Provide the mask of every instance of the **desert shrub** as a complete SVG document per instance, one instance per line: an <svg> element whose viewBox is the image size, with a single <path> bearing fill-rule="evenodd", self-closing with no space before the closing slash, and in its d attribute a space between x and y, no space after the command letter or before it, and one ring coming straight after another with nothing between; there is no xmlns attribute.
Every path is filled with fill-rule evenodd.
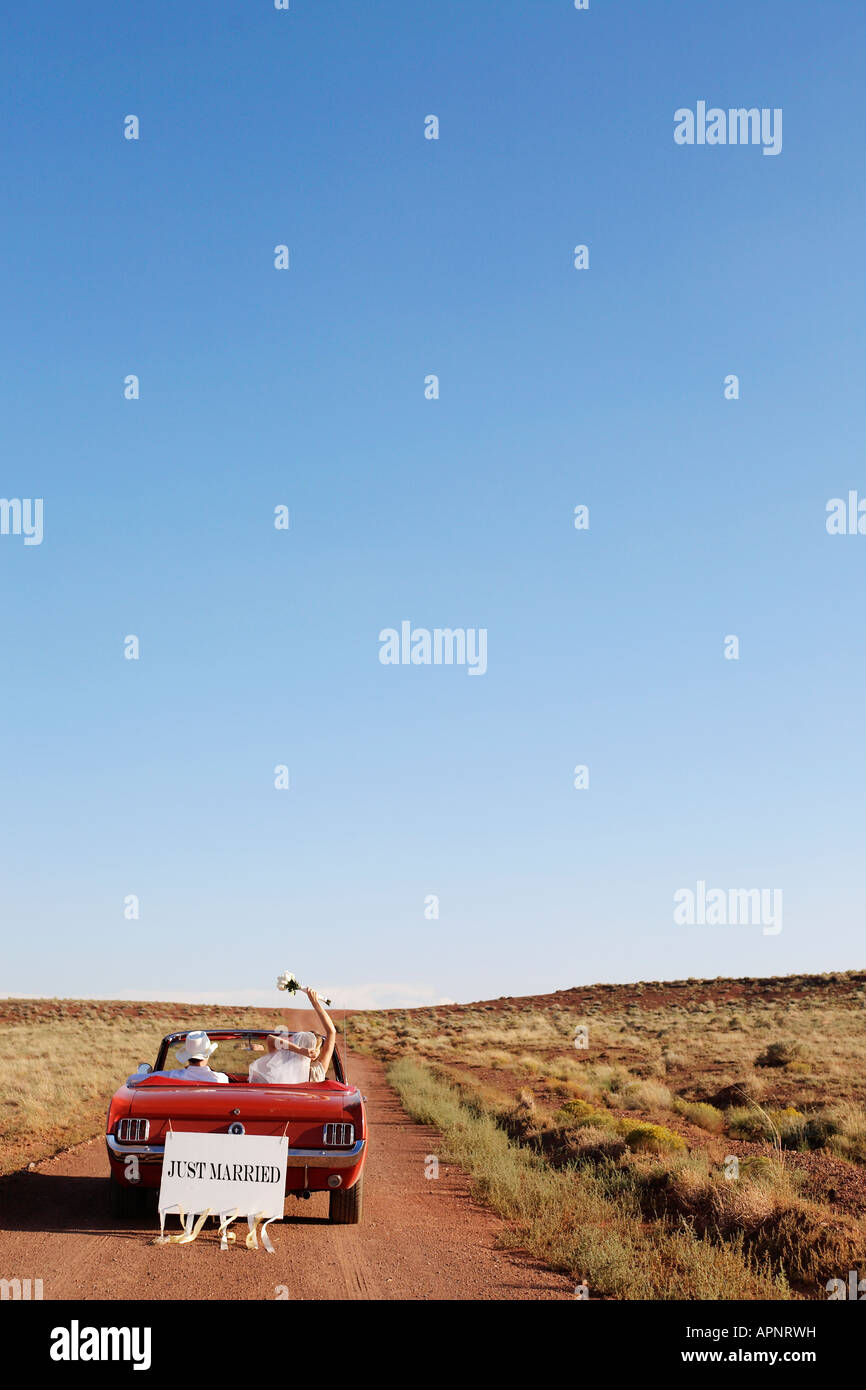
<svg viewBox="0 0 866 1390"><path fill-rule="evenodd" d="M727 1127L731 1134L747 1140L759 1140L765 1138L767 1126L765 1118L758 1110L743 1106L732 1106L727 1111L725 1117Z"/></svg>
<svg viewBox="0 0 866 1390"><path fill-rule="evenodd" d="M780 1172L780 1165L776 1160L766 1155L748 1155L739 1159L739 1178L766 1186L775 1186Z"/></svg>
<svg viewBox="0 0 866 1390"><path fill-rule="evenodd" d="M656 1110L671 1110L673 1103L672 1094L668 1087L651 1080L631 1081L613 1098L624 1109L648 1112Z"/></svg>
<svg viewBox="0 0 866 1390"><path fill-rule="evenodd" d="M616 1128L616 1119L606 1111L598 1110L586 1101L579 1099L566 1102L552 1118L553 1124L563 1128L573 1127L577 1125L589 1125L612 1129Z"/></svg>
<svg viewBox="0 0 866 1390"><path fill-rule="evenodd" d="M776 1125L778 1130L782 1146L787 1149L804 1149L810 1147L807 1137L807 1132L809 1121L807 1117L793 1107L788 1107L781 1110L772 1110L768 1112Z"/></svg>
<svg viewBox="0 0 866 1390"><path fill-rule="evenodd" d="M616 1161L626 1153L627 1145L622 1137L596 1126L583 1126L569 1132L566 1137L571 1156L578 1161L600 1162L605 1161Z"/></svg>
<svg viewBox="0 0 866 1390"><path fill-rule="evenodd" d="M664 1165L650 1169L638 1176L641 1193L641 1206L645 1213L657 1216L675 1215L687 1217L701 1233L715 1229L730 1232L736 1229L738 1222L747 1227L766 1218L782 1199L789 1200L795 1195L789 1174L776 1160L761 1156L740 1159L738 1180L730 1181L709 1169L704 1155L677 1155L667 1158Z"/></svg>
<svg viewBox="0 0 866 1390"><path fill-rule="evenodd" d="M662 1060L666 1071L683 1068L688 1065L688 1059L683 1055L671 1049L665 1049L662 1055Z"/></svg>
<svg viewBox="0 0 866 1390"><path fill-rule="evenodd" d="M588 1070L590 1079L600 1091L608 1093L621 1090L631 1079L628 1072L622 1067L602 1065L597 1065Z"/></svg>
<svg viewBox="0 0 866 1390"><path fill-rule="evenodd" d="M804 1138L809 1148L814 1149L826 1147L828 1140L839 1132L839 1127L836 1121L830 1116L820 1114L808 1117L804 1127Z"/></svg>
<svg viewBox="0 0 866 1390"><path fill-rule="evenodd" d="M602 1101L602 1094L600 1090L593 1086L582 1083L568 1082L569 1092L570 1097L574 1099L580 1099L591 1104L600 1104Z"/></svg>
<svg viewBox="0 0 866 1390"><path fill-rule="evenodd" d="M846 1216L829 1218L811 1203L796 1201L779 1201L746 1230L747 1246L758 1256L768 1258L775 1267L782 1266L790 1278L807 1283L823 1294L827 1279L855 1266L862 1253L863 1229ZM747 1225L739 1214L737 1218L741 1225Z"/></svg>
<svg viewBox="0 0 866 1390"><path fill-rule="evenodd" d="M525 1053L515 1057L513 1064L514 1070L525 1075L538 1075L542 1072L543 1065L540 1059Z"/></svg>
<svg viewBox="0 0 866 1390"><path fill-rule="evenodd" d="M798 1148L808 1119L794 1107L770 1109L759 1109L755 1107L733 1107L727 1111L726 1119L730 1132L739 1137L750 1140L778 1143L787 1148Z"/></svg>
<svg viewBox="0 0 866 1390"><path fill-rule="evenodd" d="M786 1067L796 1061L804 1058L805 1050L803 1044L795 1040L789 1041L778 1041L769 1044L764 1052L755 1059L755 1065L768 1068L779 1067Z"/></svg>
<svg viewBox="0 0 866 1390"><path fill-rule="evenodd" d="M575 1058L569 1057L555 1058L545 1063L545 1069L548 1075L556 1080L563 1081L574 1080L581 1075L582 1065Z"/></svg>
<svg viewBox="0 0 866 1390"><path fill-rule="evenodd" d="M788 1277L811 1286L820 1298L826 1280L840 1269L851 1268L865 1236L862 1223L844 1216L830 1216L798 1195L797 1176L769 1157L757 1156L740 1160L740 1175L737 1181L714 1178L690 1157L675 1156L662 1167L631 1175L643 1214L656 1217L675 1216L686 1221L697 1236L730 1243L737 1242L745 1257L766 1262L768 1268L783 1269Z"/></svg>
<svg viewBox="0 0 866 1390"><path fill-rule="evenodd" d="M671 1212L691 1216L699 1212L712 1210L714 1185L707 1170L695 1164L685 1163L676 1167L668 1167L664 1170L649 1174L647 1183L648 1197L654 1188L662 1194L664 1200L654 1205L654 1214L663 1216Z"/></svg>
<svg viewBox="0 0 866 1390"><path fill-rule="evenodd" d="M484 1064L492 1068L506 1070L510 1068L513 1060L512 1054L501 1049L494 1048L484 1053Z"/></svg>
<svg viewBox="0 0 866 1390"><path fill-rule="evenodd" d="M691 1102L676 1098L674 1102L674 1109L691 1123L711 1133L719 1133L725 1128L725 1118L722 1112L713 1105L702 1102Z"/></svg>
<svg viewBox="0 0 866 1390"><path fill-rule="evenodd" d="M866 1164L866 1109L854 1102L843 1102L828 1108L815 1117L826 1120L833 1126L833 1130L825 1140L826 1146L830 1152L851 1161Z"/></svg>
<svg viewBox="0 0 866 1390"><path fill-rule="evenodd" d="M746 1075L733 1082L727 1084L719 1089L715 1094L708 1097L710 1103L718 1109L725 1110L731 1107L742 1107L747 1101L756 1102L762 1100L767 1091L767 1083L763 1078L751 1075Z"/></svg>
<svg viewBox="0 0 866 1390"><path fill-rule="evenodd" d="M526 1139L535 1133L538 1127L534 1098L531 1092L522 1089L514 1103L497 1111L497 1120L509 1135L518 1140Z"/></svg>
<svg viewBox="0 0 866 1390"><path fill-rule="evenodd" d="M686 1148L685 1142L681 1136L663 1126L650 1124L640 1124L623 1130L625 1141L630 1149L655 1153L669 1153Z"/></svg>
<svg viewBox="0 0 866 1390"><path fill-rule="evenodd" d="M850 1136L843 1134L838 1134L830 1137L826 1146L829 1152L835 1156L843 1158L851 1162L862 1164L866 1164L866 1135Z"/></svg>

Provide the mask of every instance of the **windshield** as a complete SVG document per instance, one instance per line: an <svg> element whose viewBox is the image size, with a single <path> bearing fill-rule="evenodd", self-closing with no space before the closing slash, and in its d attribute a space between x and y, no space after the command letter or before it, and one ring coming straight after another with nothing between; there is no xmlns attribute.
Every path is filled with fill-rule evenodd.
<svg viewBox="0 0 866 1390"><path fill-rule="evenodd" d="M266 1031L229 1034L215 1030L209 1033L211 1041L219 1044L206 1064L212 1071L226 1073L232 1081L248 1081L250 1064L268 1055L265 1049L265 1041L269 1035ZM169 1045L164 1055L162 1047L154 1070L165 1071L187 1070L191 1080L195 1078L197 1067L186 1068L184 1062L176 1056L183 1047L185 1034L179 1034ZM337 1073L336 1050L327 1071L325 1079L339 1081L343 1078Z"/></svg>

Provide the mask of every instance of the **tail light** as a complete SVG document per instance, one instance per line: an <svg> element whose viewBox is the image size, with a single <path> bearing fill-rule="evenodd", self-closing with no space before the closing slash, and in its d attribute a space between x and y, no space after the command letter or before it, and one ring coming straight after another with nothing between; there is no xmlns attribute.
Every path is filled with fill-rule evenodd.
<svg viewBox="0 0 866 1390"><path fill-rule="evenodd" d="M323 1146L330 1147L351 1146L354 1142L354 1126L349 1123L328 1123L323 1128Z"/></svg>
<svg viewBox="0 0 866 1390"><path fill-rule="evenodd" d="M123 1143L138 1142L145 1142L149 1136L149 1120L140 1118L125 1118L118 1121L115 1126L115 1135L118 1141Z"/></svg>

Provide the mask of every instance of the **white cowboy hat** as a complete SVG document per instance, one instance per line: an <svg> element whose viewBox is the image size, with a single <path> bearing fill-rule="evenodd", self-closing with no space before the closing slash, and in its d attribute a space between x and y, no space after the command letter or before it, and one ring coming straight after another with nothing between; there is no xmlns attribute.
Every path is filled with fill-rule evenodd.
<svg viewBox="0 0 866 1390"><path fill-rule="evenodd" d="M191 1031L186 1035L183 1046L178 1048L176 1054L178 1061L184 1064L191 1060L208 1060L217 1049L218 1043L210 1041L207 1033L203 1030Z"/></svg>

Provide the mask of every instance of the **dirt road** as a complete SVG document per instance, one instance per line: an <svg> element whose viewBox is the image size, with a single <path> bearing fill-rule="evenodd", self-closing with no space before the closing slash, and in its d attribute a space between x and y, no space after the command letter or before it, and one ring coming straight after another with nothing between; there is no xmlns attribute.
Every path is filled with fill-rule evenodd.
<svg viewBox="0 0 866 1390"><path fill-rule="evenodd" d="M276 1254L231 1247L221 1254L215 1229L208 1226L191 1246L154 1246L157 1218L116 1222L108 1213L107 1164L103 1137L0 1181L0 1278L42 1279L44 1298L162 1300L185 1298L370 1300L541 1300L573 1298L573 1284L519 1255L496 1248L501 1222L469 1197L467 1179L460 1171L441 1162L438 1181L425 1178L425 1155L437 1153L437 1135L407 1119L378 1062L355 1056L350 1074L367 1098L370 1127L364 1219L358 1227L332 1227L327 1224L327 1194L316 1194L307 1202L287 1201L285 1222L269 1226Z"/></svg>

